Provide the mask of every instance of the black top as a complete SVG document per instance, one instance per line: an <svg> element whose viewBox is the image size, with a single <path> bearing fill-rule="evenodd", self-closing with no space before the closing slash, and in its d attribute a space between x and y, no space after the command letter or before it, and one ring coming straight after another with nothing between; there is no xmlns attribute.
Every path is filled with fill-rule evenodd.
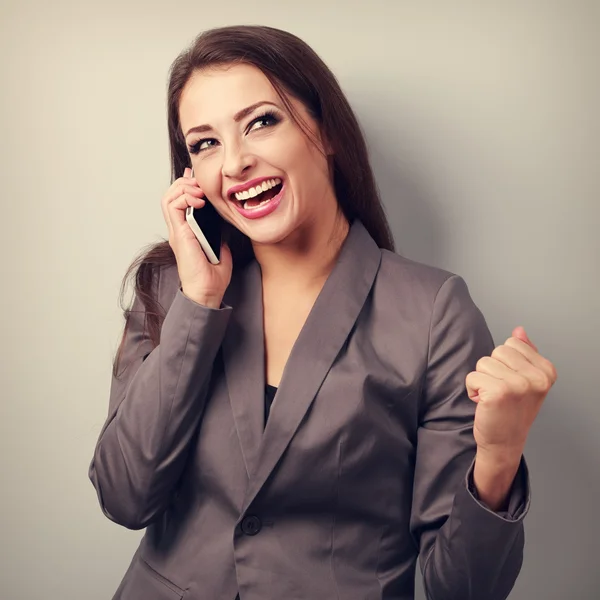
<svg viewBox="0 0 600 600"><path fill-rule="evenodd" d="M264 420L265 426L269 416L270 410L275 394L277 390L277 387L266 384L265 389L265 418Z"/></svg>

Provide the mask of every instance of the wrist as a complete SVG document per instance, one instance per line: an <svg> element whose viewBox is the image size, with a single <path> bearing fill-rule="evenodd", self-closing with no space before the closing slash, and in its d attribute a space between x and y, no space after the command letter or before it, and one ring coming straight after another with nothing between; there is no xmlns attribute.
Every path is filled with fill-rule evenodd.
<svg viewBox="0 0 600 600"><path fill-rule="evenodd" d="M522 453L514 451L491 452L487 449L478 448L473 471L473 482L479 498L493 511L506 510L509 495L521 462Z"/></svg>
<svg viewBox="0 0 600 600"><path fill-rule="evenodd" d="M476 452L477 459L481 464L485 464L489 469L506 470L519 465L524 449L522 446L512 448L504 447L491 447L478 445Z"/></svg>
<svg viewBox="0 0 600 600"><path fill-rule="evenodd" d="M222 297L217 295L212 295L201 292L196 292L182 287L181 290L184 295L189 299L198 304L205 307L213 309L219 309L221 305L222 301Z"/></svg>

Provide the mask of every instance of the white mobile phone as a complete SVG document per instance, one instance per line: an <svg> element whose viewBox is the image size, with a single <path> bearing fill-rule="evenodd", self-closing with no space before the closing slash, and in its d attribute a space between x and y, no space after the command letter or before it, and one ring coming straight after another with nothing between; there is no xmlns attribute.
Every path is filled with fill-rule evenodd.
<svg viewBox="0 0 600 600"><path fill-rule="evenodd" d="M186 210L186 220L199 242L208 260L213 264L220 264L221 233L222 219L208 199L205 196L205 205L200 209L189 206Z"/></svg>

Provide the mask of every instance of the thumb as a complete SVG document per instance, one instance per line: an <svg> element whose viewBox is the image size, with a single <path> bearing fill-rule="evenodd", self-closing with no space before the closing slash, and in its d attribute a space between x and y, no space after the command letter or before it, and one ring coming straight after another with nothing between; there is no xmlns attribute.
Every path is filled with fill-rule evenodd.
<svg viewBox="0 0 600 600"><path fill-rule="evenodd" d="M227 271L231 271L232 267L232 254L229 245L224 241L222 241L220 253L220 261L224 266Z"/></svg>
<svg viewBox="0 0 600 600"><path fill-rule="evenodd" d="M533 342L529 338L525 330L522 326L518 326L513 330L512 335L517 338L524 342L534 349L537 353L537 348Z"/></svg>

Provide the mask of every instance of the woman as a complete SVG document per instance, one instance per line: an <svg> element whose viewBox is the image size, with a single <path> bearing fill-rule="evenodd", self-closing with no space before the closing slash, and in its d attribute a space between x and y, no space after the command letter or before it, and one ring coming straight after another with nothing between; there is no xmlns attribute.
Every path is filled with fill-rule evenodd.
<svg viewBox="0 0 600 600"><path fill-rule="evenodd" d="M417 555L429 598L506 599L520 570L524 543L523 520L530 503L528 472L522 453L530 426L556 376L553 365L539 354L520 327L497 349L462 277L396 255L359 126L333 75L309 47L293 35L269 27L227 27L205 32L173 64L167 98L173 182L161 202L170 238L136 262L136 295L115 364L108 417L100 435L89 473L106 516L130 529L148 528L115 597L130 600L292 599L408 599L413 597ZM184 217L187 206L202 208L208 199L225 221L228 244L223 244L220 265L209 264Z"/></svg>

